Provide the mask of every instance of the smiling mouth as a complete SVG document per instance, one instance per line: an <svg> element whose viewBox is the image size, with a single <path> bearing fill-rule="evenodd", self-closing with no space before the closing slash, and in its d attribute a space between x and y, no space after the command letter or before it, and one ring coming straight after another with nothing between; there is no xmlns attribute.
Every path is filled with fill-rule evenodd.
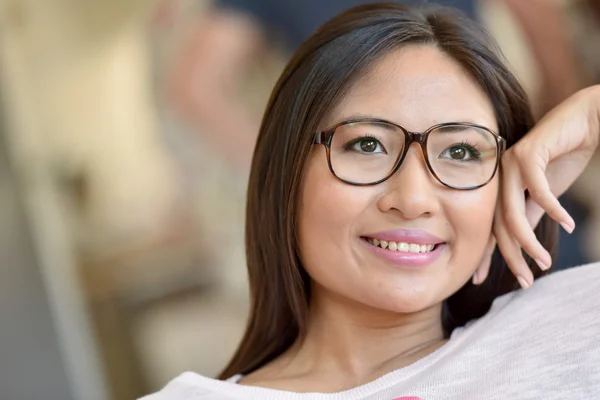
<svg viewBox="0 0 600 400"><path fill-rule="evenodd" d="M364 237L360 238L370 243L371 245L390 251L406 253L429 253L434 251L442 243L428 244L419 244L407 242L399 242L380 240L374 238Z"/></svg>

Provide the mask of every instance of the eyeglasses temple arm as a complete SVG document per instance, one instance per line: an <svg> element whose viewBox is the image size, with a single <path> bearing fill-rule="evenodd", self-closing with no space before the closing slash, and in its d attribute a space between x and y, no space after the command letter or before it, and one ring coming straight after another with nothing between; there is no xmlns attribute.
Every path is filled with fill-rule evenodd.
<svg viewBox="0 0 600 400"><path fill-rule="evenodd" d="M314 144L321 144L323 143L322 139L323 135L323 132L317 132L314 137Z"/></svg>

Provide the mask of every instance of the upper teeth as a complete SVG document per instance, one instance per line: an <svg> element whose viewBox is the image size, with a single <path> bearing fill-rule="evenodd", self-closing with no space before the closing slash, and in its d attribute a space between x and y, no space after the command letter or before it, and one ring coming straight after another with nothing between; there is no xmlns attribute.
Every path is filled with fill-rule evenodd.
<svg viewBox="0 0 600 400"><path fill-rule="evenodd" d="M367 240L372 244L379 247L393 251L407 252L416 253L421 253L428 252L432 251L436 244L427 244L421 245L412 243L402 242L398 242L381 240L370 238Z"/></svg>

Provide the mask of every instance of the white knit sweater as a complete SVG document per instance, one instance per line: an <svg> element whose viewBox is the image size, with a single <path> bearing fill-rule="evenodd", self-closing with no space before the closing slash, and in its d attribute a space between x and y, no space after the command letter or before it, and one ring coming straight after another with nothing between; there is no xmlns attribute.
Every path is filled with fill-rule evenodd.
<svg viewBox="0 0 600 400"><path fill-rule="evenodd" d="M435 352L408 366L387 374L372 382L343 392L333 393L297 393L247 386L229 381L219 381L188 372L171 381L163 390L142 400L356 400L481 400L504 399L567 400L600 399L600 262L555 273L536 281L531 289L513 292L496 299L487 315L454 331L449 341Z"/></svg>

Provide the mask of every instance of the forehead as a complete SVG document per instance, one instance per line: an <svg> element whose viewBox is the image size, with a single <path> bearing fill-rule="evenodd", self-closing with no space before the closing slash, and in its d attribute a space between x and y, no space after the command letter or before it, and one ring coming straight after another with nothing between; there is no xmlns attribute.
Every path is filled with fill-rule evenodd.
<svg viewBox="0 0 600 400"><path fill-rule="evenodd" d="M324 123L325 127L352 117L369 116L387 119L400 124L411 131L422 131L437 123L448 122L475 122L493 129L498 129L491 101L476 81L458 62L431 45L409 45L393 51L376 64L361 79L356 82L341 102L330 114Z"/></svg>

